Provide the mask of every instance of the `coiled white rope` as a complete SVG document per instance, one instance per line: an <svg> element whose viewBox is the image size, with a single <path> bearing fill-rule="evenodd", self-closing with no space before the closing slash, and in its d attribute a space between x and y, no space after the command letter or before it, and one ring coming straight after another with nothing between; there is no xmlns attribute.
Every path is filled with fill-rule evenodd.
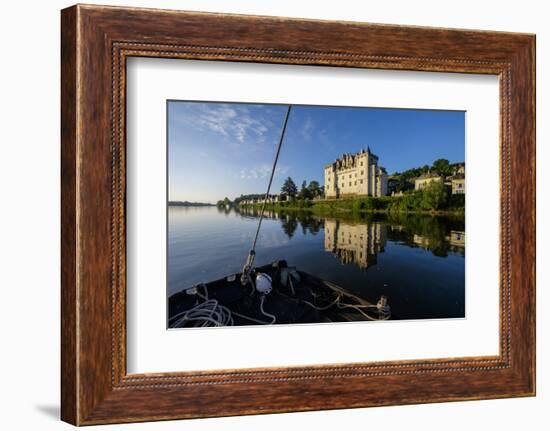
<svg viewBox="0 0 550 431"><path fill-rule="evenodd" d="M237 316L249 321L263 325L274 324L276 321L276 316L265 311L264 307L265 295L262 295L260 303L260 310L263 315L271 319L271 321L265 321L232 311L228 307L221 305L216 299L209 299L208 290L206 284L200 284L195 287L197 296L205 300L190 309L179 313L172 317L170 326L174 328L179 328L190 324L195 327L209 327L234 326L234 320L233 316ZM204 288L204 294L200 293L198 287Z"/></svg>
<svg viewBox="0 0 550 431"><path fill-rule="evenodd" d="M231 326L234 324L232 313L228 308L218 303L218 301L214 299L210 299L201 303L190 309L176 315L171 319L174 321L171 326L177 328L193 322L195 327L208 327Z"/></svg>

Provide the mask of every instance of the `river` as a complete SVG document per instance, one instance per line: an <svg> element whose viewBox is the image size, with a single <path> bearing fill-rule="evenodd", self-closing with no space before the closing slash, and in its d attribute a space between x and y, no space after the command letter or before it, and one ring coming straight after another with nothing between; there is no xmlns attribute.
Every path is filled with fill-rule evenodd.
<svg viewBox="0 0 550 431"><path fill-rule="evenodd" d="M369 214L317 215L311 212L280 212L266 211L258 242L255 264L259 266L284 258L289 265L330 281L374 303L382 295L387 296L391 306L393 319L457 318L465 316L465 245L464 220L460 218L435 217L426 215L402 215L389 217L383 214ZM259 218L258 212L212 207L170 207L168 211L168 295L202 282L208 282L240 271L250 248Z"/></svg>

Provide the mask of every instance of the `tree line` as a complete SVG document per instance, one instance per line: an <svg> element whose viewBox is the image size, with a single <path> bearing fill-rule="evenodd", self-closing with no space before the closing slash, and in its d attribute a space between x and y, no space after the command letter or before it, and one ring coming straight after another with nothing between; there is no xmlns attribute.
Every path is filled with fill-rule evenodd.
<svg viewBox="0 0 550 431"><path fill-rule="evenodd" d="M324 196L324 187L320 186L319 182L314 180L310 181L308 185L306 180L303 181L299 191L293 179L289 176L284 182L281 188L281 198L284 200L290 199L289 200L299 199L304 200L310 200L315 198L319 198Z"/></svg>
<svg viewBox="0 0 550 431"><path fill-rule="evenodd" d="M280 200L312 200L312 199L324 196L324 187L320 185L318 181L313 180L308 183L304 180L299 190L296 184L290 176L285 179L279 193ZM256 200L256 201L265 199L265 194L259 194L242 194L232 201L227 197L217 202L217 206L222 207L237 205L243 201ZM277 195L271 194L267 198L273 198Z"/></svg>
<svg viewBox="0 0 550 431"><path fill-rule="evenodd" d="M388 178L395 182L393 189L398 192L408 190L414 187L414 179L426 173L430 172L443 177L447 177L454 174L457 169L462 163L450 163L448 159L441 158L434 161L431 166L427 164L421 167L412 168L401 172L395 172Z"/></svg>

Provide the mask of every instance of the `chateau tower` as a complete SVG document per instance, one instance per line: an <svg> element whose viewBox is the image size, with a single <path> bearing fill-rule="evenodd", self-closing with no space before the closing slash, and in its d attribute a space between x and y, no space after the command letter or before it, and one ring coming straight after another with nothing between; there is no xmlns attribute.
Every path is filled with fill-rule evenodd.
<svg viewBox="0 0 550 431"><path fill-rule="evenodd" d="M325 166L324 172L325 188L325 198L335 198L349 196L383 196L387 194L387 174L384 168L378 166L378 158L369 148L354 154L344 154L337 160Z"/></svg>

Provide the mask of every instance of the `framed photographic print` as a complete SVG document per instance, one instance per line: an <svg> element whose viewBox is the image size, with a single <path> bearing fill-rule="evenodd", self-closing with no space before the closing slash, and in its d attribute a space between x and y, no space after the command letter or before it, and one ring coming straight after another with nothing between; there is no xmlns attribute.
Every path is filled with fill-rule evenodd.
<svg viewBox="0 0 550 431"><path fill-rule="evenodd" d="M535 395L535 125L534 35L79 5L62 12L62 420L79 425L525 396Z"/></svg>

